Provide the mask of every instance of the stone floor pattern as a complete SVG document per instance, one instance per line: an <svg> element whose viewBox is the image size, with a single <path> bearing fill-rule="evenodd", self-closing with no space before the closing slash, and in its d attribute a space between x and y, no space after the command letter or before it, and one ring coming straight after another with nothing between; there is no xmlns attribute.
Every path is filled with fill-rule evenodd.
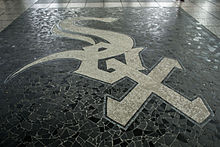
<svg viewBox="0 0 220 147"><path fill-rule="evenodd" d="M51 147L60 146L67 147L71 146L94 147L114 146L119 147L165 147L169 146L176 147L190 146L218 147L220 143L220 72L219 68L220 62L220 2L215 0L204 1L194 0L184 2L163 0L41 0L0 0L0 102L0 146L6 147L27 146L46 146Z"/></svg>

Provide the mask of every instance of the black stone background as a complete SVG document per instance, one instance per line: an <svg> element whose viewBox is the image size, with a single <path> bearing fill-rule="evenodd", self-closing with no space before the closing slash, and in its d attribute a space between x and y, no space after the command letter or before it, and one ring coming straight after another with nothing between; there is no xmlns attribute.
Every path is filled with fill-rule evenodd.
<svg viewBox="0 0 220 147"><path fill-rule="evenodd" d="M219 74L220 46L219 39L198 23L194 19L178 8L149 8L145 9L141 8L113 8L109 9L97 8L84 8L80 9L29 9L4 30L0 34L0 142L0 146L17 146L15 145L28 146L58 146L109 146L196 146L217 146L220 142L220 101L219 97L220 93L220 78ZM84 42L60 37L53 36L50 31L53 25L68 16L73 17L81 16L102 17L115 17L120 18L119 21L112 23L106 23L91 21L80 22L79 24L90 27L124 33L131 36L135 39L137 47L143 47L146 49L141 53L145 65L149 68L156 64L161 57L168 57L178 59L184 67L185 71L175 70L165 83L177 91L191 98L199 95L207 101L215 115L206 125L202 128L192 123L189 119L172 109L170 105L164 103L158 96L154 96L150 102L145 105L143 110L129 128L125 131L112 123L103 118L103 110L104 94L110 94L116 97L120 97L133 85L132 81L128 78L114 86L91 79L85 78L74 73L80 63L78 60L63 60L51 61L43 64L37 65L25 71L5 84L4 81L9 75L25 65L35 60L53 53L68 50L79 49L90 44ZM105 69L105 63L101 60L99 67ZM124 62L123 55L119 55L117 59Z"/></svg>

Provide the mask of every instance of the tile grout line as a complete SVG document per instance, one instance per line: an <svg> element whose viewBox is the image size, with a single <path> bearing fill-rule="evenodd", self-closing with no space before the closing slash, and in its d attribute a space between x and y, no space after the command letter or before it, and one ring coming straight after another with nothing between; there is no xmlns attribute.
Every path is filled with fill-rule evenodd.
<svg viewBox="0 0 220 147"><path fill-rule="evenodd" d="M88 0L85 1L85 6L83 7L86 7Z"/></svg>
<svg viewBox="0 0 220 147"><path fill-rule="evenodd" d="M200 7L200 9L202 9L206 12L210 14L217 19L220 20L220 19L211 13L206 10L200 6L193 2L191 2L191 0L189 1L198 7ZM184 11L185 11L185 10L184 9ZM187 11L186 10L186 12L187 12Z"/></svg>
<svg viewBox="0 0 220 147"><path fill-rule="evenodd" d="M213 4L218 7L220 7L220 6L216 5L217 4L212 2L212 1L209 0L207 1Z"/></svg>
<svg viewBox="0 0 220 147"><path fill-rule="evenodd" d="M215 18L219 20L220 20L220 19L211 13L207 11L201 7L200 6L195 4L197 7L200 7L200 9L204 10L205 12L211 15ZM181 7L183 10L189 14L187 11L186 9L185 11L185 9ZM191 15L190 14L190 16L191 16Z"/></svg>
<svg viewBox="0 0 220 147"><path fill-rule="evenodd" d="M203 23L196 18L192 15L188 13L185 9L181 7L181 9L183 9L186 13L192 17L203 26L208 30L219 38L220 38L220 34L219 36L216 32L211 31L209 28L209 26L205 25L203 24L205 23ZM191 3L195 5L201 9L205 10L205 12L209 13L211 15L218 20L219 20L219 19L213 16L214 15L210 13L195 3L194 3L190 1Z"/></svg>
<svg viewBox="0 0 220 147"><path fill-rule="evenodd" d="M139 1L139 0L136 1L139 3L140 7L142 7Z"/></svg>
<svg viewBox="0 0 220 147"><path fill-rule="evenodd" d="M51 4L56 0L52 0L54 1L50 2L47 8L50 8Z"/></svg>
<svg viewBox="0 0 220 147"><path fill-rule="evenodd" d="M68 4L67 4L66 8L68 8L68 6L71 0L69 0Z"/></svg>
<svg viewBox="0 0 220 147"><path fill-rule="evenodd" d="M10 22L4 26L0 29L0 33L2 31L7 27L16 19L21 15L28 9L32 7L37 1L36 1L31 4L27 6L29 7L25 7L23 11L22 9L22 12L17 16L10 20L0 20L2 22L6 22L4 21ZM5 14L6 15L8 15L4 13L6 12L4 10L3 12L0 16L4 15Z"/></svg>

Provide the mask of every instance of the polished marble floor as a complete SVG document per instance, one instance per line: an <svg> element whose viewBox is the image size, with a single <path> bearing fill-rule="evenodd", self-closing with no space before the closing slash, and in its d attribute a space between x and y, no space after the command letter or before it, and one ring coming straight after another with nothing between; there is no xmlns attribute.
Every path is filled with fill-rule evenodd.
<svg viewBox="0 0 220 147"><path fill-rule="evenodd" d="M82 147L92 146L141 147L168 146L177 147L190 146L218 147L220 142L220 48L220 1L214 0L185 0L185 2L166 0L0 0L0 118L0 146L65 146Z"/></svg>
<svg viewBox="0 0 220 147"><path fill-rule="evenodd" d="M41 8L66 8L99 7L103 7L107 8L112 7L145 7L143 8L155 7L159 8L166 7L179 7L181 8L203 25L218 37L220 36L220 1L216 0L186 0L184 3L179 1L171 0L0 0L0 31L6 27L14 20L19 16L27 9L31 7L36 9Z"/></svg>

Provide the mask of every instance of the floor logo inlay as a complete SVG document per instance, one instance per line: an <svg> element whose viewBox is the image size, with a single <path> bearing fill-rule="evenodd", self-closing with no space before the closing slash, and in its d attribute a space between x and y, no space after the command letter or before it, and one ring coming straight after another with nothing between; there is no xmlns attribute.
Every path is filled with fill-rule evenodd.
<svg viewBox="0 0 220 147"><path fill-rule="evenodd" d="M105 98L105 115L108 119L113 121L124 128L127 128L129 124L133 121L144 103L149 99L152 93L158 95L165 101L173 106L178 111L182 113L195 123L202 124L211 114L209 108L200 97L198 97L191 101L162 83L162 82L171 72L173 68L183 69L177 60L167 58L163 58L147 75L139 71L145 69L145 68L142 64L139 54L144 48L133 48L134 42L132 38L127 35L110 31L97 29L74 25L72 22L86 20L92 20L110 23L119 20L115 18L104 18L82 17L78 17L76 18L68 18L60 22L60 23L53 27L52 32L59 36L85 41L91 44L91 46L84 47L83 50L71 50L52 54L35 61L25 66L7 78L6 81L12 78L24 70L37 64L57 59L70 58L80 59L82 62L79 68L75 72L79 74L109 83L113 83L125 77L129 77L138 83L123 99L119 101L108 95ZM112 68L115 71L111 72L104 71L98 68L98 60L107 58L106 63L108 69ZM125 54L126 64L119 61L111 57L123 54ZM105 42L96 43L90 36L96 36L107 41L107 43Z"/></svg>

